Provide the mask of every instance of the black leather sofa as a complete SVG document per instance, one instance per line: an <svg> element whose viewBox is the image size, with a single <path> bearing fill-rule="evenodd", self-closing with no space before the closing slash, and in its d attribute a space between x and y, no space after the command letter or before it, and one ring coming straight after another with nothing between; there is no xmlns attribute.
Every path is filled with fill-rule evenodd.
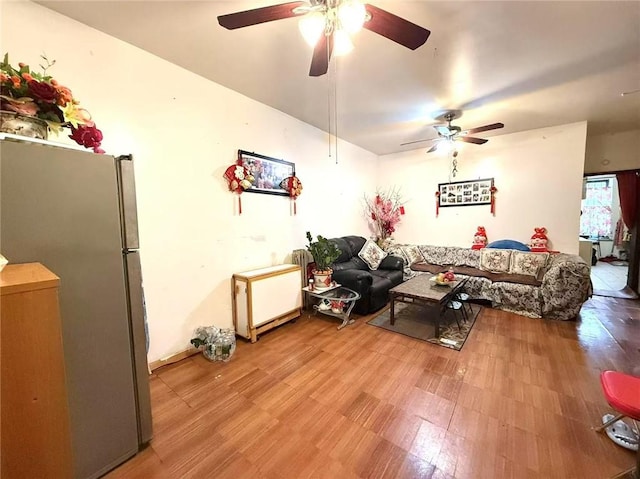
<svg viewBox="0 0 640 479"><path fill-rule="evenodd" d="M368 266L358 255L367 240L359 236L345 236L345 237L329 239L340 249L341 254L332 266L333 272L333 280L342 285L359 293L362 297L356 303L353 312L364 315L379 310L388 303L388 290L403 282L403 260L396 256L389 255L382 261L377 270L371 270Z"/></svg>

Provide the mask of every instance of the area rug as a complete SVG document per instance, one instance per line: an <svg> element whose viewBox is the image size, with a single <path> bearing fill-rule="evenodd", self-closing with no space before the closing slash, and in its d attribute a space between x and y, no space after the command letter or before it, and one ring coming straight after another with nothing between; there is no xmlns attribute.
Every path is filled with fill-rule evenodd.
<svg viewBox="0 0 640 479"><path fill-rule="evenodd" d="M469 303L472 309L469 320L464 322L460 320L460 330L451 311L447 312L444 318L440 318L440 338L435 338L435 325L434 318L439 312L437 308L404 303L397 303L395 307L395 325L390 325L390 312L389 307L367 322L368 324L417 339L425 341L459 351L464 344L482 307L477 304Z"/></svg>

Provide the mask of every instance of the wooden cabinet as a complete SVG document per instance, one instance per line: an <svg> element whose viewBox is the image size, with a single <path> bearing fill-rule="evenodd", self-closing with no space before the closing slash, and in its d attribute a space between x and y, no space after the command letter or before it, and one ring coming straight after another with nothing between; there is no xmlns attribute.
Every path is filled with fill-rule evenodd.
<svg viewBox="0 0 640 479"><path fill-rule="evenodd" d="M73 470L69 415L65 379L63 349L58 299L59 278L39 263L7 265L0 273L0 311L1 315L0 336L0 390L2 404L0 412L1 474L2 479L41 478L72 478Z"/></svg>
<svg viewBox="0 0 640 479"><path fill-rule="evenodd" d="M256 341L259 334L300 316L302 303L301 278L300 266L291 264L285 264L234 274L232 283L233 291L233 317L236 334L251 340L252 343Z"/></svg>

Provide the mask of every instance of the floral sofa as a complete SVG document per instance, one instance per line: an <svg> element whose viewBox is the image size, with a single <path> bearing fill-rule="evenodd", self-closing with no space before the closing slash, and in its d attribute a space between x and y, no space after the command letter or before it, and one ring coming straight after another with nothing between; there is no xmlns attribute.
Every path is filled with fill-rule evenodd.
<svg viewBox="0 0 640 479"><path fill-rule="evenodd" d="M489 249L473 250L469 248L423 245L401 245L392 245L386 250L390 254L402 258L404 262L403 280L407 280L419 274L436 274L452 268L457 275L470 278L464 289L472 299L489 300L495 308L535 318L544 318L565 320L574 319L592 292L589 266L579 255L565 254L534 253L511 250Z"/></svg>

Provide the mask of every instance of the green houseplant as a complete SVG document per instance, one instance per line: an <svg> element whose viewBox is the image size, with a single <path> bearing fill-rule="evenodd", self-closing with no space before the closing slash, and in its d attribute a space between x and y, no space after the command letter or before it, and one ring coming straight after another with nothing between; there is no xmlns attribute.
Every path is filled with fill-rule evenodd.
<svg viewBox="0 0 640 479"><path fill-rule="evenodd" d="M307 249L313 257L316 265L313 271L315 286L321 289L331 286L331 277L332 271L331 266L340 255L342 251L332 242L320 235L317 236L317 241L313 241L311 233L307 231L306 235L308 242Z"/></svg>

